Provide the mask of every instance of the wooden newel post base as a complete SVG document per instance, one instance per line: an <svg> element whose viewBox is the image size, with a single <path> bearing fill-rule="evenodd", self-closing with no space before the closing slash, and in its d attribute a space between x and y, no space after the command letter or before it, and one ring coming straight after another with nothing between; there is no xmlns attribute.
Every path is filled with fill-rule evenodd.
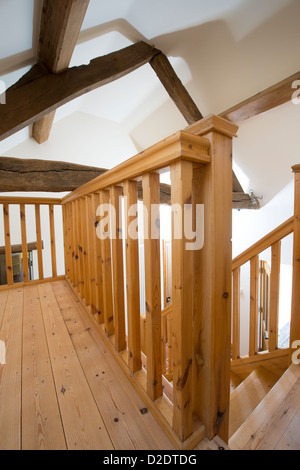
<svg viewBox="0 0 300 470"><path fill-rule="evenodd" d="M194 252L194 301L193 324L193 410L206 427L207 437L212 438L218 434L224 441L228 442L228 433L230 386L231 322L232 259L232 138L236 136L237 126L219 117L212 115L190 127L189 132L205 137L211 142L211 163L194 169L193 180L193 204L204 204L204 243L202 249Z"/></svg>

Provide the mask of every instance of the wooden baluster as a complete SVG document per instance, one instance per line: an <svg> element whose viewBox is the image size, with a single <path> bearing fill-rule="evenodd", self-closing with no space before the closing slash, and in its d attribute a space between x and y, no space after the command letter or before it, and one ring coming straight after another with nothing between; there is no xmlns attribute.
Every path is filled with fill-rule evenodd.
<svg viewBox="0 0 300 470"><path fill-rule="evenodd" d="M42 246L41 227L40 209L40 205L39 204L35 204L35 213L36 229L37 245L38 265L39 278L40 280L44 279L43 264Z"/></svg>
<svg viewBox="0 0 300 470"><path fill-rule="evenodd" d="M167 361L170 366L169 354L167 358L166 350L169 339L168 332L168 316L163 316L161 324L162 330L161 334L162 364L162 373L165 374L167 373ZM167 293L166 295L167 287L167 268L166 261L167 263L166 248L166 242L164 239L162 244L163 258L163 287L164 303L163 307L166 308L167 306L167 299L166 301Z"/></svg>
<svg viewBox="0 0 300 470"><path fill-rule="evenodd" d="M86 197L81 199L81 229L82 251L83 268L84 290L84 297L85 303L89 308L91 301L91 288L90 275L89 252L89 242L87 230L87 210Z"/></svg>
<svg viewBox="0 0 300 470"><path fill-rule="evenodd" d="M91 313L98 316L97 310L96 291L96 248L95 244L96 228L94 224L94 219L92 211L92 199L91 195L86 197L86 221L87 231L88 253L88 259L90 286L90 295Z"/></svg>
<svg viewBox="0 0 300 470"><path fill-rule="evenodd" d="M66 205L62 205L62 210L63 230L63 238L64 252L65 272L65 276L68 276L67 272L68 270L68 256L67 237L67 233L68 229L67 222L67 209Z"/></svg>
<svg viewBox="0 0 300 470"><path fill-rule="evenodd" d="M71 231L71 203L67 203L66 207L67 233L67 245L68 261L67 259L68 264L67 275L69 279L73 282L72 277L73 276L72 269L72 252Z"/></svg>
<svg viewBox="0 0 300 470"><path fill-rule="evenodd" d="M166 365L166 360L168 363L168 368L169 380L172 380L173 365L172 350L172 315L171 313L163 318L163 338L166 337L167 347L167 358L166 355L165 345L164 344L163 359L163 369ZM164 268L163 266L164 278L164 309L170 304L166 301L168 296L171 298L168 291L169 279L170 272L169 259L170 257L167 245L167 241L165 239L163 242L163 247L164 253L163 258Z"/></svg>
<svg viewBox="0 0 300 470"><path fill-rule="evenodd" d="M161 342L161 289L160 266L160 223L159 214L154 213L155 209L159 208L160 197L159 188L159 174L155 173L148 173L143 176L143 202L145 210L144 215L144 241L145 263L145 281L146 303L146 340L147 362L147 392L153 402L163 394L162 384L162 365ZM155 220L151 220L155 217Z"/></svg>
<svg viewBox="0 0 300 470"><path fill-rule="evenodd" d="M253 356L257 353L258 349L258 313L259 285L259 256L257 255L250 260L250 317L249 340L249 356Z"/></svg>
<svg viewBox="0 0 300 470"><path fill-rule="evenodd" d="M21 230L22 248L23 268L24 278L24 282L28 282L29 280L29 274L28 259L27 244L26 223L25 204L20 204L20 212Z"/></svg>
<svg viewBox="0 0 300 470"><path fill-rule="evenodd" d="M10 230L9 209L9 204L4 203L6 204L3 204L4 226L5 238L5 252L6 264L7 284L12 286L13 282L13 275L12 260L11 245Z"/></svg>
<svg viewBox="0 0 300 470"><path fill-rule="evenodd" d="M171 195L172 213L172 281L173 327L173 364L174 368L173 377L173 428L181 441L186 440L193 432L192 368L193 344L192 324L193 318L193 250L186 250L186 241L184 229L184 204L191 204L192 196L193 163L185 161L180 161L171 165Z"/></svg>
<svg viewBox="0 0 300 470"><path fill-rule="evenodd" d="M270 296L269 331L269 348L268 348L270 352L276 350L278 347L278 332L279 310L280 281L281 252L281 240L271 246L272 259L271 263L270 286Z"/></svg>
<svg viewBox="0 0 300 470"><path fill-rule="evenodd" d="M54 208L53 204L49 204L49 211L50 227L50 231L51 251L52 271L52 276L55 277L57 276L57 272L56 251L55 233L54 212Z"/></svg>
<svg viewBox="0 0 300 470"><path fill-rule="evenodd" d="M105 331L108 337L114 334L114 320L113 303L112 280L112 269L111 246L110 233L111 229L110 212L106 212L105 205L107 209L110 203L109 190L102 190L100 193L100 207L101 205L107 222L104 227L103 219L100 218L100 224L102 225L102 229L97 232L101 235L102 266L103 286L103 296L104 318ZM106 235L104 235L104 231L108 231Z"/></svg>
<svg viewBox="0 0 300 470"><path fill-rule="evenodd" d="M238 268L233 271L233 314L232 333L233 331L232 340L232 359L234 360L240 357L240 268Z"/></svg>
<svg viewBox="0 0 300 470"><path fill-rule="evenodd" d="M140 316L140 302L139 279L139 249L137 237L132 237L129 232L132 227L130 224L135 224L136 215L128 214L128 210L133 206L137 206L138 184L134 181L125 181L123 188L125 199L125 221L126 229L125 233L126 239L126 276L127 298L128 332L128 365L132 373L136 372L141 369L142 365L141 358Z"/></svg>
<svg viewBox="0 0 300 470"><path fill-rule="evenodd" d="M100 201L99 193L93 193L92 196L92 206L93 224L95 228L94 234L94 238L95 254L96 256L94 260L96 263L95 269L96 275L95 281L96 283L97 311L98 309L98 321L101 325L104 321L104 311L103 288L103 270L102 261L101 244L101 240L98 236L97 233L99 221L97 219L96 214Z"/></svg>
<svg viewBox="0 0 300 470"><path fill-rule="evenodd" d="M295 181L294 212L294 230L293 253L293 277L292 298L291 321L290 346L290 360L292 360L292 354L297 350L293 348L293 343L300 340L300 287L299 289L300 283L300 164L293 167Z"/></svg>
<svg viewBox="0 0 300 470"><path fill-rule="evenodd" d="M84 257L83 236L83 228L84 220L82 216L82 198L78 198L78 244L79 253L80 275L80 290L81 298L85 300L85 288L86 282L84 268Z"/></svg>
<svg viewBox="0 0 300 470"><path fill-rule="evenodd" d="M121 207L122 187L117 186L113 186L110 191L111 199L111 203L114 210L115 217L112 217L112 250L113 272L113 284L114 306L115 336L115 347L118 352L122 351L126 349L125 315L124 294L124 284L123 261L123 239L122 234Z"/></svg>
<svg viewBox="0 0 300 470"><path fill-rule="evenodd" d="M173 318L173 314L171 313L166 317L167 321L167 329L168 349L168 373L170 374L174 373L173 372L173 356L172 352L173 352L172 344L173 338L172 331L173 325L172 327ZM171 374L170 378L173 376Z"/></svg>
<svg viewBox="0 0 300 470"><path fill-rule="evenodd" d="M78 248L77 227L77 201L73 201L71 202L72 206L72 230L71 234L72 240L72 247L73 269L73 284L74 286L77 290L79 293L79 263Z"/></svg>

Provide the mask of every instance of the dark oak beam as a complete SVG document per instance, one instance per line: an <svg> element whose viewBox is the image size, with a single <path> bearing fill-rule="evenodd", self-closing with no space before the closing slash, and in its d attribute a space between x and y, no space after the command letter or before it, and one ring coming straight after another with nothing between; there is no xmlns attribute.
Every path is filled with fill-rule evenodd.
<svg viewBox="0 0 300 470"><path fill-rule="evenodd" d="M62 0L58 1L52 0L44 0L41 21L38 55L38 61L46 66L51 73L59 73L67 69L69 66L89 3L89 0ZM38 143L42 143L48 140L55 115L55 110L50 113L33 124L32 132L32 136Z"/></svg>
<svg viewBox="0 0 300 470"><path fill-rule="evenodd" d="M238 123L286 103L292 100L292 96L295 91L292 87L293 82L300 79L300 72L298 72L283 80L242 102L220 114L220 116L235 123Z"/></svg>
<svg viewBox="0 0 300 470"><path fill-rule="evenodd" d="M64 162L33 159L23 159L8 157L0 157L0 184L1 192L67 192L72 191L85 184L107 171L106 169ZM255 209L259 208L259 201L257 206L253 205L249 196L239 189L239 184L237 180L233 182L233 208L238 209ZM160 183L160 203L169 205L171 202L171 189L170 185ZM141 201L143 197L142 183L138 182L138 196Z"/></svg>
<svg viewBox="0 0 300 470"><path fill-rule="evenodd" d="M65 162L53 161L34 159L23 159L7 157L0 157L0 184L1 192L14 192L18 191L31 192L64 192L71 191L102 174L108 170L87 166Z"/></svg>
<svg viewBox="0 0 300 470"><path fill-rule="evenodd" d="M38 53L39 59L48 69L51 73L60 73L68 68L72 57L86 12L89 4L89 0L44 0L41 21L39 44Z"/></svg>
<svg viewBox="0 0 300 470"><path fill-rule="evenodd" d="M11 245L11 253L14 254L18 253L22 253L22 244L18 244L16 245ZM27 244L27 252L33 251L38 249L37 246L37 242L30 242L28 243ZM5 246L0 246L0 255L1 255L5 254ZM42 240L42 249L44 249L44 243Z"/></svg>
<svg viewBox="0 0 300 470"><path fill-rule="evenodd" d="M181 113L189 124L193 124L203 118L201 113L178 77L165 54L162 53L157 55L150 60L150 64L173 101Z"/></svg>
<svg viewBox="0 0 300 470"><path fill-rule="evenodd" d="M122 50L94 59L87 65L70 68L60 74L52 75L44 65L37 64L15 84L6 91L6 105L0 106L0 140L4 139L45 116L59 107L82 95L122 77L149 62L151 58L161 52L143 42L139 42Z"/></svg>

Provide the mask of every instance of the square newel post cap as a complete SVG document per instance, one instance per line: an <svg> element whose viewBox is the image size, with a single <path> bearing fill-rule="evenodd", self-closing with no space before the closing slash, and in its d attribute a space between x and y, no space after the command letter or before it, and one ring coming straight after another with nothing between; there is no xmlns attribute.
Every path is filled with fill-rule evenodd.
<svg viewBox="0 0 300 470"><path fill-rule="evenodd" d="M292 168L293 172L296 173L300 172L300 164L296 164L298 165L294 165Z"/></svg>
<svg viewBox="0 0 300 470"><path fill-rule="evenodd" d="M211 132L216 132L231 138L237 137L237 132L239 127L235 124L217 115L211 114L186 128L185 131L194 135L203 136Z"/></svg>

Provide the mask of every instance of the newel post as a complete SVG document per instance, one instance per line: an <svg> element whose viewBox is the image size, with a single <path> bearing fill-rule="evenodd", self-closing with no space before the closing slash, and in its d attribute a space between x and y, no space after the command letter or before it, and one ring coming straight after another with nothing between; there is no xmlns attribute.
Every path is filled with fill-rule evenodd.
<svg viewBox="0 0 300 470"><path fill-rule="evenodd" d="M294 341L300 340L300 267L300 165L297 165L292 168L295 176L294 211L294 225L293 260L293 275L292 298L291 322L290 339L290 348L291 354L297 350L292 348Z"/></svg>
<svg viewBox="0 0 300 470"><path fill-rule="evenodd" d="M194 169L193 180L193 203L204 205L204 244L202 249L194 252L194 304L193 327L193 393L194 401L193 406L194 412L205 425L207 435L210 439L218 434L226 443L228 439L230 386L231 323L232 260L232 140L236 135L238 127L232 123L214 115L210 115L187 129L188 132L207 138L211 144L211 163Z"/></svg>

